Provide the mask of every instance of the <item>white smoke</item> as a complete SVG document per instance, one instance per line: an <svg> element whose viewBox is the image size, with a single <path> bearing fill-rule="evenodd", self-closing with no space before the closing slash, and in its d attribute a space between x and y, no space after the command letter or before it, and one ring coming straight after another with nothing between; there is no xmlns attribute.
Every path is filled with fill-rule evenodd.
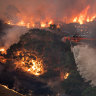
<svg viewBox="0 0 96 96"><path fill-rule="evenodd" d="M75 60L78 68L78 72L79 71L81 76L86 80L84 81L91 81L91 85L96 86L96 60L95 62L96 58L96 49L88 46L89 45L85 44L83 45L78 45L73 47L72 50L74 54Z"/></svg>
<svg viewBox="0 0 96 96"><path fill-rule="evenodd" d="M14 26L11 28L7 28L9 29L4 30L5 34L2 38L2 42L5 44L3 44L4 48L8 49L10 46L19 42L21 36L29 31L28 30L28 29L24 27Z"/></svg>

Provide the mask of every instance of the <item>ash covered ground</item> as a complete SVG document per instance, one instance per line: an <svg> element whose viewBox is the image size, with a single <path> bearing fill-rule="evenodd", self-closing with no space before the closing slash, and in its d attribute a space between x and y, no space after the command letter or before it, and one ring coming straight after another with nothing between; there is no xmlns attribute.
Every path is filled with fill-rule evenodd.
<svg viewBox="0 0 96 96"><path fill-rule="evenodd" d="M2 56L7 60L6 63L0 62L0 84L6 85L10 88L15 90L22 94L29 96L96 96L94 95L85 95L89 93L89 94L93 94L94 90L96 90L96 88L90 86L91 79L87 80L87 82L85 82L86 76L82 78L82 74L80 74L81 70L79 69L82 67L78 67L75 60L74 55L71 49L78 45L79 44L70 43L70 41L64 42L62 40L63 37L66 36L73 36L74 34L78 34L81 36L86 36L92 38L94 38L95 34L94 32L96 28L95 27L96 21L89 23L80 27L80 24L72 24L74 23L67 24L63 24L60 28L56 28L56 26L55 25L51 25L50 28L46 29L39 29L37 28L28 30L28 32L20 36L20 39L18 43L14 44L11 45L10 48L7 49L7 54L0 54ZM36 59L35 56L43 60L44 72L42 75L38 76L36 76L25 71L20 67L16 67L16 65L14 62L14 61L22 58L22 54L21 56L17 56L14 54L18 51L22 51L23 50L29 50L26 52L32 52L32 54L30 58ZM0 35L1 39L6 33L5 34L4 30L15 26L12 26L5 24L1 21L0 24ZM83 43L90 44L87 46L91 46L93 48L95 48L95 41L84 41ZM69 73L69 77L65 78L64 77L66 73ZM86 25L89 29L85 31L85 29ZM81 34L81 30L82 32L84 34ZM81 60L80 58L79 62ZM86 67L85 65L84 69ZM87 74L89 72L88 70ZM2 43L2 38L1 41Z"/></svg>

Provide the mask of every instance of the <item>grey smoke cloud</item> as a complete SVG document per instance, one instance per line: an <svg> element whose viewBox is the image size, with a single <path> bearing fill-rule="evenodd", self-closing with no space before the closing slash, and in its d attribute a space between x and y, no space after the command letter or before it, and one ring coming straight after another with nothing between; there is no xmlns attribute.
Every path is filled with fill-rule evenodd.
<svg viewBox="0 0 96 96"><path fill-rule="evenodd" d="M29 29L25 28L27 27L17 26L10 26L10 27L2 22L0 24L0 30L1 28L0 33L0 47L4 47L6 49L10 48L10 46L19 42L20 38L23 34L27 33Z"/></svg>
<svg viewBox="0 0 96 96"><path fill-rule="evenodd" d="M72 47L72 51L74 55L75 61L77 65L78 70L80 73L81 76L83 76L81 77L85 79L85 81L91 81L91 85L96 86L96 38L95 40L96 33L96 29L95 24L96 26L96 21L95 21L88 23L84 25L80 25L83 27L86 26L86 29L88 33L87 33L84 31L79 33L79 34L82 38L82 35L84 32L86 37L84 37L89 39L91 38L94 40L90 40L80 41L80 44L78 44Z"/></svg>
<svg viewBox="0 0 96 96"><path fill-rule="evenodd" d="M3 46L7 49L12 45L19 42L21 36L29 31L28 30L28 29L24 27L14 26L14 27L4 30L5 34L2 38L3 43L4 42Z"/></svg>
<svg viewBox="0 0 96 96"><path fill-rule="evenodd" d="M91 85L96 86L96 49L88 46L89 45L85 44L83 45L79 45L74 47L72 50L74 54L75 60L78 68L78 72L79 71L81 76L86 80L84 81L91 81Z"/></svg>

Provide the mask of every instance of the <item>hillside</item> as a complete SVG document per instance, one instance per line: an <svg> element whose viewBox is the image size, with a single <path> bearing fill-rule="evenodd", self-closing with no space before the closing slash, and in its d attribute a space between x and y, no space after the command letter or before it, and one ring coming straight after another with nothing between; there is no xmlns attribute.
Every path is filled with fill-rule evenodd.
<svg viewBox="0 0 96 96"><path fill-rule="evenodd" d="M8 88L5 86L0 84L0 96L24 96L19 93L13 90Z"/></svg>

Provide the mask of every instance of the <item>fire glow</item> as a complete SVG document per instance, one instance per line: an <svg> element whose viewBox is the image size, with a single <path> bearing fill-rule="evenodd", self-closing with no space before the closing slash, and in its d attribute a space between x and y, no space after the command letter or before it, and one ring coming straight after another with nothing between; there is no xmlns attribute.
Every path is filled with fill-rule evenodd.
<svg viewBox="0 0 96 96"><path fill-rule="evenodd" d="M4 48L0 48L1 55L2 54L6 54L6 50Z"/></svg>
<svg viewBox="0 0 96 96"><path fill-rule="evenodd" d="M2 56L0 56L0 62L2 63L6 63L7 59L6 59Z"/></svg>
<svg viewBox="0 0 96 96"><path fill-rule="evenodd" d="M16 26L24 26L28 28L34 28L34 27L46 28L46 27L50 27L51 24L53 24L53 20L52 19L48 19L48 18L44 20L39 20L40 22L39 23L36 23L36 21L34 21L32 17L22 16L19 14L19 15L17 15L17 18L19 18L19 21L14 23L14 20L13 21L12 20L9 20L6 23L10 25L16 25ZM20 17L20 18L19 18Z"/></svg>
<svg viewBox="0 0 96 96"><path fill-rule="evenodd" d="M80 14L73 19L73 22L80 23L80 24L84 24L85 22L89 22L93 21L96 17L96 15L90 16L92 17L88 16L88 11L90 8L90 6L87 6Z"/></svg>
<svg viewBox="0 0 96 96"><path fill-rule="evenodd" d="M64 78L65 79L67 79L69 75L69 73L65 73Z"/></svg>
<svg viewBox="0 0 96 96"><path fill-rule="evenodd" d="M68 78L70 74L67 72L65 73L61 72L60 75L61 80L64 80Z"/></svg>
<svg viewBox="0 0 96 96"><path fill-rule="evenodd" d="M34 55L30 53L25 52L27 53L23 53L22 51L18 51L17 54L17 56L22 56L22 59L15 62L17 68L19 68L26 72L27 72L36 76L38 76L44 74L44 69L43 62L39 57L38 59L35 55L36 59L35 61L33 58L30 57ZM25 54L26 54L26 55L25 56Z"/></svg>
<svg viewBox="0 0 96 96"><path fill-rule="evenodd" d="M43 20L41 20L37 18L36 19L35 21L32 16L30 17L29 15L29 17L25 15L25 16L21 14L17 14L16 16L18 16L16 17L20 19L16 21L18 22L15 22L14 24L14 20L8 20L6 23L10 25L23 26L27 27L28 28L37 28L35 27L43 28L50 27L50 25L55 23L56 20L54 20L51 18L47 17ZM88 15L90 14L88 13L90 9L90 8L89 4L87 7L78 14L73 14L72 17L69 18L65 17L67 18L63 17L65 18L61 18L61 22L68 23L75 23L84 24L84 23L93 21L96 17L96 14L92 15ZM66 22L64 22L65 19Z"/></svg>
<svg viewBox="0 0 96 96"><path fill-rule="evenodd" d="M0 48L0 54L2 55L7 54L6 50L4 48ZM0 56L0 62L2 63L6 63L7 59L6 59L2 56Z"/></svg>
<svg viewBox="0 0 96 96"><path fill-rule="evenodd" d="M38 76L44 74L45 70L44 72L43 60L39 58L38 58L30 52L25 50L14 52L12 53L15 55L12 55L16 57L16 59L11 58L9 59L8 57L7 59L2 55L5 54L6 56L7 53L5 49L3 48L1 48L0 51L2 56L0 56L0 62L5 64L7 60L8 59L9 60L13 60L15 65L17 66L15 67L23 70L23 71L33 75ZM33 56L35 59L35 60L32 58Z"/></svg>

